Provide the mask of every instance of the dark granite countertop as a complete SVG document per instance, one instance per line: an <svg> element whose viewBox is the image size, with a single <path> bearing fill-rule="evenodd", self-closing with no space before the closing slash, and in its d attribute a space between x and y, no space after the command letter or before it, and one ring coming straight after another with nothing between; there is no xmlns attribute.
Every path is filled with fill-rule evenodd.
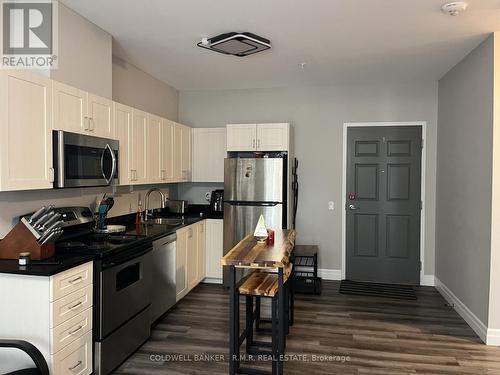
<svg viewBox="0 0 500 375"><path fill-rule="evenodd" d="M109 223L126 225L127 229L126 233L145 236L154 240L176 232L177 230L205 219L222 219L222 212L211 212L208 205L191 205L188 212L182 216L167 216L170 217L176 217L183 223L175 226L170 225L154 224L142 224L138 225L134 224L135 220L135 214L131 214L118 217L113 217L108 220ZM50 276L61 272L89 261L93 260L94 255L81 255L57 254L53 257L40 261L32 261L31 265L27 267L18 266L18 260L12 260L0 259L0 273L40 276Z"/></svg>
<svg viewBox="0 0 500 375"><path fill-rule="evenodd" d="M42 276L48 277L74 267L93 260L94 256L92 255L56 255L56 256L40 261L32 261L29 266L19 266L18 260L0 259L0 273L15 274L23 275Z"/></svg>

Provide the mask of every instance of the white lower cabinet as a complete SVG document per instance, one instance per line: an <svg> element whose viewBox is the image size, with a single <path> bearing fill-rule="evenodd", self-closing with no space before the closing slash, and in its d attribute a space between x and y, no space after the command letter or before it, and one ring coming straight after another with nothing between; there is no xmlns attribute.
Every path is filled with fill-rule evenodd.
<svg viewBox="0 0 500 375"><path fill-rule="evenodd" d="M0 294L2 298L2 303L9 309L2 309L0 323L0 331L4 339L21 339L29 342L39 349L47 362L51 375L87 375L93 373L92 328L93 284L92 279L93 262L89 262L49 277L40 276L0 274ZM2 351L0 353L0 374L34 366L32 362L22 351Z"/></svg>
<svg viewBox="0 0 500 375"><path fill-rule="evenodd" d="M203 220L180 229L176 232L177 236L176 249L176 301L180 300L203 280L205 274L206 244L205 240L206 224L207 220Z"/></svg>
<svg viewBox="0 0 500 375"><path fill-rule="evenodd" d="M223 269L221 265L221 259L223 255L223 219L208 219L206 222L206 242L205 279L206 282L222 283Z"/></svg>
<svg viewBox="0 0 500 375"><path fill-rule="evenodd" d="M92 373L93 369L92 346L92 332L89 332L73 342L61 350L53 356L52 375L87 375Z"/></svg>

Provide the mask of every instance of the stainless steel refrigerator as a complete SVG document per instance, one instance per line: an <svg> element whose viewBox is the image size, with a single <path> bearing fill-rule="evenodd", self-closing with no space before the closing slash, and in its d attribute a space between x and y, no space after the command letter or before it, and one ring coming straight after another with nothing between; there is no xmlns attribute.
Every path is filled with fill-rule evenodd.
<svg viewBox="0 0 500 375"><path fill-rule="evenodd" d="M281 229L287 227L287 188L286 157L275 157L271 158L231 158L225 159L224 181L224 255L246 235L253 233L260 215L264 216L266 227L272 229ZM224 271L224 284L227 285L228 273Z"/></svg>

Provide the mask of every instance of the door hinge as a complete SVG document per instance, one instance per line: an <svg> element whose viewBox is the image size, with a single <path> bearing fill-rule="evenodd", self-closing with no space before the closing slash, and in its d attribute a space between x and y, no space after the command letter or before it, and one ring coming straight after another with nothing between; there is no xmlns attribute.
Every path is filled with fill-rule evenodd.
<svg viewBox="0 0 500 375"><path fill-rule="evenodd" d="M422 138L421 143L421 149L425 148L424 147L424 141Z"/></svg>
<svg viewBox="0 0 500 375"><path fill-rule="evenodd" d="M419 261L419 271L423 270L422 269L422 263L423 262Z"/></svg>
<svg viewBox="0 0 500 375"><path fill-rule="evenodd" d="M423 202L424 201L420 200L420 210L424 209L423 208Z"/></svg>

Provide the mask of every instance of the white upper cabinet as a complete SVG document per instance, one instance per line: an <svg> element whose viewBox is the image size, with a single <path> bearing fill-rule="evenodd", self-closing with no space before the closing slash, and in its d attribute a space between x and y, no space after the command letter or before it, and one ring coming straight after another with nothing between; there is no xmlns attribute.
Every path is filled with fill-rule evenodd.
<svg viewBox="0 0 500 375"><path fill-rule="evenodd" d="M115 138L119 140L119 179L120 185L127 185L131 184L133 179L131 151L131 142L128 142L132 132L132 124L133 108L117 103L113 103L114 110L115 132Z"/></svg>
<svg viewBox="0 0 500 375"><path fill-rule="evenodd" d="M177 123L173 123L173 142L174 146L173 155L173 181L182 181L182 125Z"/></svg>
<svg viewBox="0 0 500 375"><path fill-rule="evenodd" d="M148 115L147 138L146 146L147 154L147 178L149 183L157 183L162 182L164 176L164 172L162 168L161 161L162 154L161 150L163 145L161 135L163 122L162 118L150 114Z"/></svg>
<svg viewBox="0 0 500 375"><path fill-rule="evenodd" d="M84 133L89 131L90 127L90 121L87 112L87 93L84 91L56 81L52 81L53 95L53 113L54 119L53 128L57 130L63 130L75 133Z"/></svg>
<svg viewBox="0 0 500 375"><path fill-rule="evenodd" d="M45 77L26 71L17 71L5 70L0 72L0 121L2 125L0 129L0 190L15 190L44 189L53 187L54 173L52 162L52 82Z"/></svg>
<svg viewBox="0 0 500 375"><path fill-rule="evenodd" d="M165 182L173 182L174 180L174 123L167 119L163 119L161 129L160 135L162 144L161 145L160 166L160 170L161 180Z"/></svg>
<svg viewBox="0 0 500 375"><path fill-rule="evenodd" d="M88 112L89 130L91 135L104 138L113 138L114 132L114 128L112 104L112 100L92 94L88 93Z"/></svg>
<svg viewBox="0 0 500 375"><path fill-rule="evenodd" d="M224 182L224 160L226 157L226 128L192 128L192 182Z"/></svg>
<svg viewBox="0 0 500 375"><path fill-rule="evenodd" d="M288 123L275 123L271 124L227 124L227 151L289 151L290 127Z"/></svg>
<svg viewBox="0 0 500 375"><path fill-rule="evenodd" d="M285 123L278 123L276 124L257 124L257 143L256 147L257 151L287 151L289 148L289 124Z"/></svg>
<svg viewBox="0 0 500 375"><path fill-rule="evenodd" d="M134 109L132 119L132 131L129 140L131 147L131 155L128 156L131 157L132 165L131 171L132 173L132 183L137 184L144 184L148 183L147 168L147 155L146 144L148 120L148 113Z"/></svg>
<svg viewBox="0 0 500 375"><path fill-rule="evenodd" d="M182 182L186 182L191 180L191 171L192 173L191 164L191 148L192 144L191 137L191 128L187 126L181 125L181 140L182 146L181 159L181 171L182 169L181 180Z"/></svg>
<svg viewBox="0 0 500 375"><path fill-rule="evenodd" d="M101 97L56 81L52 81L54 110L54 120L53 127L54 129L106 138L113 138L114 132L113 111L112 106L113 102L109 99Z"/></svg>
<svg viewBox="0 0 500 375"><path fill-rule="evenodd" d="M256 124L227 124L227 151L252 151L256 150L256 139L257 135Z"/></svg>

